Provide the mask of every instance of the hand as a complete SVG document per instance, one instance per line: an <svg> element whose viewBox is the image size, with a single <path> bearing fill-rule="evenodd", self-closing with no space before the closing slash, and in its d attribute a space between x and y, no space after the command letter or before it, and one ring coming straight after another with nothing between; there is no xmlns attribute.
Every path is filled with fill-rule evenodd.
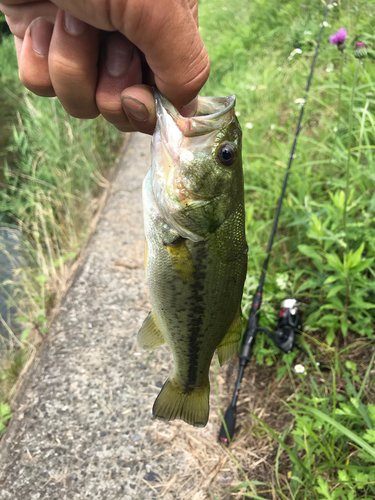
<svg viewBox="0 0 375 500"><path fill-rule="evenodd" d="M10 28L15 37L20 76L22 83L35 94L48 97L57 96L68 113L77 118L94 118L100 114L122 131L138 130L145 133L153 133L156 119L152 85L156 84L160 91L186 116L194 114L196 103L195 97L209 76L209 58L199 33L197 0L55 0L51 1L29 0L0 0L0 9L5 15Z"/></svg>

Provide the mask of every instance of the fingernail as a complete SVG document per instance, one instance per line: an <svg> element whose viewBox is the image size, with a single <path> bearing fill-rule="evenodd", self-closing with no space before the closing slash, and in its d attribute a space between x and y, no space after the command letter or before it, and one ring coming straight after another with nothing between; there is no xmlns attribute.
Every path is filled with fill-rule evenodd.
<svg viewBox="0 0 375 500"><path fill-rule="evenodd" d="M40 55L44 56L48 54L53 31L54 26L51 22L44 18L40 17L33 21L30 25L30 34L34 51Z"/></svg>
<svg viewBox="0 0 375 500"><path fill-rule="evenodd" d="M132 97L128 96L122 96L122 104L125 111L132 116L135 120L140 121L145 121L149 118L149 113L146 107L143 103Z"/></svg>
<svg viewBox="0 0 375 500"><path fill-rule="evenodd" d="M66 12L65 13L65 29L70 35L77 36L82 35L86 30L88 26L86 23L80 20Z"/></svg>
<svg viewBox="0 0 375 500"><path fill-rule="evenodd" d="M134 47L123 37L119 35L114 35L107 40L106 54L106 58L105 62L107 70L110 76L114 77L118 77L124 75L127 71L133 59L134 55Z"/></svg>

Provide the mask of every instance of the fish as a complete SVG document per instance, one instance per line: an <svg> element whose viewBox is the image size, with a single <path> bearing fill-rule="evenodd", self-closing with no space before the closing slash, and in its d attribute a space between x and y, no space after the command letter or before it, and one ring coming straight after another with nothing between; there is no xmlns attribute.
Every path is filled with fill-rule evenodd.
<svg viewBox="0 0 375 500"><path fill-rule="evenodd" d="M153 405L153 417L167 421L178 419L197 427L205 427L209 417L209 368L216 350L221 365L230 360L237 351L242 330L241 301L247 268L247 246L245 234L245 212L242 161L242 133L235 111L235 96L221 97L198 97L197 111L194 117L185 117L156 89L155 96L157 122L152 141L152 156L151 167L143 183L143 205L145 236L145 267L152 309L145 320L138 334L138 344L145 349L153 349L166 343L171 347L174 361L173 372L164 384Z"/></svg>

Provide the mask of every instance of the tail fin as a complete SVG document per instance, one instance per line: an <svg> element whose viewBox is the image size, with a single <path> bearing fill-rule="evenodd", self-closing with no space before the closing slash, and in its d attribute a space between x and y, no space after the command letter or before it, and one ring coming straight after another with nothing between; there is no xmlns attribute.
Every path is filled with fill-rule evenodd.
<svg viewBox="0 0 375 500"><path fill-rule="evenodd" d="M210 386L208 380L206 385L200 388L195 389L189 393L183 392L180 384L175 381L171 376L165 383L154 403L153 410L154 417L160 419L169 421L170 420L179 419L183 420L189 424L198 427L204 427L207 423L209 415L209 396Z"/></svg>

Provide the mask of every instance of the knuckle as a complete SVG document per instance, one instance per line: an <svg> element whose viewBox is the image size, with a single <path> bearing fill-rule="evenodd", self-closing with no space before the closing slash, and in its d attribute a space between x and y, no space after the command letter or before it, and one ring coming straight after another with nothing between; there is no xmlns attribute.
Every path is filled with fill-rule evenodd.
<svg viewBox="0 0 375 500"><path fill-rule="evenodd" d="M80 82L85 81L89 79L91 75L89 77L88 69L82 65L74 61L58 55L53 55L55 56L49 58L49 65L50 71L54 78L58 79L63 82L67 81L72 84L76 82Z"/></svg>
<svg viewBox="0 0 375 500"><path fill-rule="evenodd" d="M106 115L115 117L120 118L124 114L122 108L120 99L114 100L109 99L111 98L107 98L97 95L96 99L96 103L101 113ZM122 117L125 119L125 116Z"/></svg>

